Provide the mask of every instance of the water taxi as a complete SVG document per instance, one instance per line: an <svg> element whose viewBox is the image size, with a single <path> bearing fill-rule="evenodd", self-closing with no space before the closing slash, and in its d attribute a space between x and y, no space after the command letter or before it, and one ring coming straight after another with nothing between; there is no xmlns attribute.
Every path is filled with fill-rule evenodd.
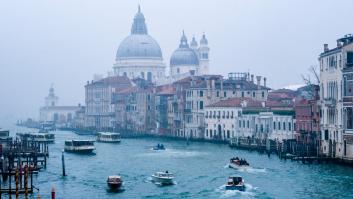
<svg viewBox="0 0 353 199"><path fill-rule="evenodd" d="M230 176L228 179L227 184L226 182L225 189L228 190L234 190L243 191L245 190L245 186L243 178L239 176Z"/></svg>
<svg viewBox="0 0 353 199"><path fill-rule="evenodd" d="M18 133L16 134L21 140L25 140L39 142L44 142L53 143L55 140L55 135L50 133Z"/></svg>
<svg viewBox="0 0 353 199"><path fill-rule="evenodd" d="M156 150L165 150L166 149L163 144L159 144L159 143L151 149Z"/></svg>
<svg viewBox="0 0 353 199"><path fill-rule="evenodd" d="M164 185L170 185L174 184L173 179L174 179L174 175L173 174L168 172L168 171L164 172L158 172L154 173L151 177L152 177L152 181L159 184Z"/></svg>
<svg viewBox="0 0 353 199"><path fill-rule="evenodd" d="M247 168L249 167L249 163L244 159L240 159L237 157L234 158L234 157L230 159L229 167L235 169Z"/></svg>
<svg viewBox="0 0 353 199"><path fill-rule="evenodd" d="M97 141L102 142L116 143L121 141L120 133L103 132L99 132L97 136Z"/></svg>
<svg viewBox="0 0 353 199"><path fill-rule="evenodd" d="M115 176L108 176L107 183L108 187L112 190L117 190L122 186L123 182L121 176L113 175Z"/></svg>
<svg viewBox="0 0 353 199"><path fill-rule="evenodd" d="M64 149L66 152L83 153L92 153L95 149L94 145L94 141L88 140L66 140Z"/></svg>

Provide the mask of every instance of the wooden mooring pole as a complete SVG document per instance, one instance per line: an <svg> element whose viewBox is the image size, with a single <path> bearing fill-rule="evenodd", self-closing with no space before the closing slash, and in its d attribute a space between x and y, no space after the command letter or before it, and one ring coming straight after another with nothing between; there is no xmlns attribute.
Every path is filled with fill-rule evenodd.
<svg viewBox="0 0 353 199"><path fill-rule="evenodd" d="M66 176L65 170L65 166L64 153L64 149L62 152L62 175L65 176Z"/></svg>

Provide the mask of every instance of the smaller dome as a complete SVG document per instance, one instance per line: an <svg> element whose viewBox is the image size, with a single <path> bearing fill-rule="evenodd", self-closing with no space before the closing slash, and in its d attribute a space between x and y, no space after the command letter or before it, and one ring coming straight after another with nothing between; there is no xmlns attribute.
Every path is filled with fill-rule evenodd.
<svg viewBox="0 0 353 199"><path fill-rule="evenodd" d="M171 57L170 61L170 65L173 66L198 65L199 65L199 60L197 55L195 51L189 47L188 42L183 30L183 34L181 38L179 48L174 51Z"/></svg>
<svg viewBox="0 0 353 199"><path fill-rule="evenodd" d="M189 48L178 48L178 49L174 51L171 57L170 61L170 65L173 66L194 65L199 65L199 62L198 57L194 50L193 50Z"/></svg>

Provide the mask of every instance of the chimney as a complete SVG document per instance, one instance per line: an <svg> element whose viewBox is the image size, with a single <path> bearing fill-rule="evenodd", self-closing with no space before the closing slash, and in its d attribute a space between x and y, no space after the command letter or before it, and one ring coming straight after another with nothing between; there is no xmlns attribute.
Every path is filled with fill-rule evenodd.
<svg viewBox="0 0 353 199"><path fill-rule="evenodd" d="M325 52L329 51L328 44L324 44L324 52Z"/></svg>
<svg viewBox="0 0 353 199"><path fill-rule="evenodd" d="M254 83L254 75L252 73L251 78L251 82Z"/></svg>
<svg viewBox="0 0 353 199"><path fill-rule="evenodd" d="M341 47L342 45L342 44L338 39L337 41L337 47Z"/></svg>
<svg viewBox="0 0 353 199"><path fill-rule="evenodd" d="M266 77L263 78L264 82L264 87L266 87L266 83L267 79Z"/></svg>

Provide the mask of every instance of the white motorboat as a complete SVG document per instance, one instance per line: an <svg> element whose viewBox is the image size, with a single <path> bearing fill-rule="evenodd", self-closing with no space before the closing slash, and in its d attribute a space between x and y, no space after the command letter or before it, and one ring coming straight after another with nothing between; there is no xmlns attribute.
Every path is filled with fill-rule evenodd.
<svg viewBox="0 0 353 199"><path fill-rule="evenodd" d="M174 184L173 179L174 179L174 175L173 174L168 172L168 171L164 172L157 172L152 175L152 181L159 184L164 185L170 185Z"/></svg>
<svg viewBox="0 0 353 199"><path fill-rule="evenodd" d="M94 141L88 140L66 140L64 149L66 152L83 153L92 153L95 149L94 145Z"/></svg>
<svg viewBox="0 0 353 199"><path fill-rule="evenodd" d="M113 143L120 142L121 140L120 133L103 132L99 132L97 136L97 141L102 142L106 142Z"/></svg>

